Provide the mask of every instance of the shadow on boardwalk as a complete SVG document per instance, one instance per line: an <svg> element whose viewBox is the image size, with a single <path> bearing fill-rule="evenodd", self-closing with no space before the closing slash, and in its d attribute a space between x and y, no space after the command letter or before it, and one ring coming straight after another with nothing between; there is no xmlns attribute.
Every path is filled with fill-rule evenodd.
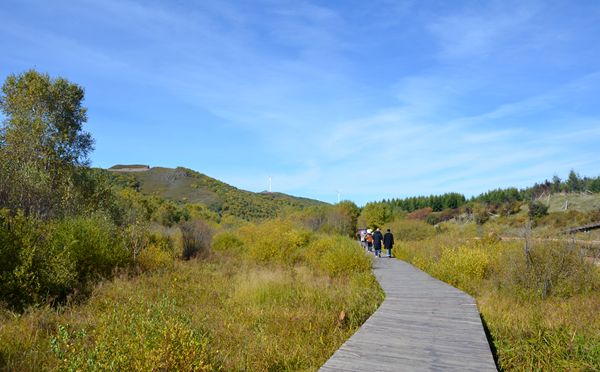
<svg viewBox="0 0 600 372"><path fill-rule="evenodd" d="M405 262L395 259L379 258L374 261L374 272L387 297L380 307L363 325L325 364L319 371L394 371L449 370L496 371L496 367L474 299L465 293L430 276Z"/></svg>

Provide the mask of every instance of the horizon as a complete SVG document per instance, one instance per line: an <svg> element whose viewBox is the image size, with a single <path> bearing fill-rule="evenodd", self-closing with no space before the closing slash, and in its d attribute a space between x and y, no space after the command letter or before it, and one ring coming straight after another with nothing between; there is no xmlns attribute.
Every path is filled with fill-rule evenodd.
<svg viewBox="0 0 600 372"><path fill-rule="evenodd" d="M572 168L583 176L600 176L600 75L598 46L600 3L559 1L491 2L393 2L363 3L277 2L178 4L162 1L85 1L78 3L7 0L0 5L0 80L33 68L54 78L61 76L85 88L89 122L83 128L94 136L96 149L90 156L92 166L106 168L118 164L144 164L171 167L184 166L242 189L258 192L268 189L268 178L272 177L273 191L335 203L338 197L363 205L370 201L457 192L470 197L498 188L527 187L556 175L564 180Z"/></svg>
<svg viewBox="0 0 600 372"><path fill-rule="evenodd" d="M463 195L468 200L482 195L488 192L496 190L501 188L495 188L482 191L476 194L470 195L465 194L459 191L448 191L437 194L419 194L409 195L402 197L394 197L375 200L368 200L363 203L356 203L358 207L363 208L366 204L373 203L378 203L385 200L402 199L435 196L439 196L445 194L454 192ZM186 168L222 182L224 181L217 179L209 174L181 165L174 167L167 167L159 165L145 164L139 163L141 164L115 164L110 167L100 169L108 170L116 166L121 166L125 168L141 166L148 167L148 170L155 168L171 169L180 168ZM282 193L293 197L308 198L307 196L295 194L290 194L279 191L270 191L266 189L255 191L244 189L232 184L227 185L246 191L251 191L257 193L271 193L275 194ZM508 186L501 189L514 188L522 190L532 187L536 184L540 184L547 181L551 182L551 178L546 177L544 180L539 180L523 187ZM319 201L334 205L341 202L349 201L354 202L353 200L341 198L338 203L338 200L332 202L319 199L314 199ZM581 178L591 178L591 176L582 174L573 169L568 172L573 171ZM564 177L554 174L560 178L561 182L565 182L568 178L568 174ZM120 171L126 173L129 171Z"/></svg>

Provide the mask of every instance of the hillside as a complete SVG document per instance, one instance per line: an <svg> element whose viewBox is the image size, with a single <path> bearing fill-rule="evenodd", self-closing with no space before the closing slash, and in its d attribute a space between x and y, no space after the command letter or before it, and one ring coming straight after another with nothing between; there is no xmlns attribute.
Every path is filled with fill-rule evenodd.
<svg viewBox="0 0 600 372"><path fill-rule="evenodd" d="M595 211L600 209L600 193L560 193L558 194L553 194L547 197L539 198L540 201L549 206L549 212L558 212L568 210L573 210L581 212L588 212Z"/></svg>
<svg viewBox="0 0 600 372"><path fill-rule="evenodd" d="M221 214L228 214L249 220L273 217L287 210L295 210L313 206L326 205L327 203L311 199L292 196L285 194L264 192L258 193L242 190L193 170L181 167L175 169L159 167L153 167L141 172L133 170L135 166L120 165L118 173L112 173L119 183L134 187L144 194L157 196L174 201L203 204L211 210ZM130 172L124 169L132 169Z"/></svg>

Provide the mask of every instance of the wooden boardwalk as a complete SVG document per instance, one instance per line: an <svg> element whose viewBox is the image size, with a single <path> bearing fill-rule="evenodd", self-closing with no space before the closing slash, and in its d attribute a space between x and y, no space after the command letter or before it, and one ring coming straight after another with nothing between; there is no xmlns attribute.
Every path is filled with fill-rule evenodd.
<svg viewBox="0 0 600 372"><path fill-rule="evenodd" d="M462 371L497 371L496 367L474 299L465 293L430 276L405 262L396 259L376 258L374 262L374 272L387 297L381 306L363 325L322 367L320 371L443 371L449 370Z"/></svg>

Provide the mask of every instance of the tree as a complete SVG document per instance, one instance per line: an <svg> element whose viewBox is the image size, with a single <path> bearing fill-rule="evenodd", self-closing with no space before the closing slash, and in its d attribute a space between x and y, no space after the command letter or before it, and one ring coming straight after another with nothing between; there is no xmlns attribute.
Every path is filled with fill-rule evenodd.
<svg viewBox="0 0 600 372"><path fill-rule="evenodd" d="M582 181L578 174L573 170L571 170L568 176L567 185L569 192L575 192L582 191Z"/></svg>
<svg viewBox="0 0 600 372"><path fill-rule="evenodd" d="M561 191L561 180L559 176L558 175L554 175L552 179L552 191L555 193L557 193Z"/></svg>
<svg viewBox="0 0 600 372"><path fill-rule="evenodd" d="M86 108L81 105L84 98L84 89L62 78L53 79L34 70L30 70L22 74L8 76L2 87L0 95L0 109L5 117L0 128L0 207L6 207L14 211L21 208L26 214L46 216L58 213L76 205L77 184L79 168L88 164L88 154L93 148L93 141L90 134L83 131L82 126L87 121Z"/></svg>
<svg viewBox="0 0 600 372"><path fill-rule="evenodd" d="M353 237L354 235L357 224L357 221L360 211L354 202L350 201L341 201L341 202L331 207L328 213L328 222L336 233Z"/></svg>
<svg viewBox="0 0 600 372"><path fill-rule="evenodd" d="M364 220L368 227L380 227L389 221L390 214L386 205L382 203L367 203L363 208L361 215L362 219Z"/></svg>

